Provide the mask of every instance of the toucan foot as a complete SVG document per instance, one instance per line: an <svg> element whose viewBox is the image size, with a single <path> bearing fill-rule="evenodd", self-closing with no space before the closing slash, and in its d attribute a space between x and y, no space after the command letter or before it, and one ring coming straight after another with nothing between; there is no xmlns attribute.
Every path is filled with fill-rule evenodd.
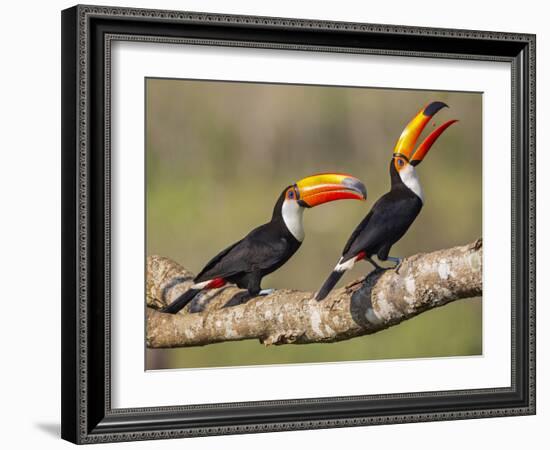
<svg viewBox="0 0 550 450"><path fill-rule="evenodd" d="M399 275L399 271L401 267L403 260L403 258L395 257L390 257L388 256L387 260L391 261L395 263L395 266L392 268L396 271Z"/></svg>

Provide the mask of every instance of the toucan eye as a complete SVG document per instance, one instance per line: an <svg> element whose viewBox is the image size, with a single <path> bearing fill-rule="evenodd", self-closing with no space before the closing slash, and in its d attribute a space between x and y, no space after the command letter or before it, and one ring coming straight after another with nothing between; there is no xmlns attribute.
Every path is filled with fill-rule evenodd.
<svg viewBox="0 0 550 450"><path fill-rule="evenodd" d="M288 198L290 199L294 199L294 191L290 190L288 193Z"/></svg>
<svg viewBox="0 0 550 450"><path fill-rule="evenodd" d="M402 159L398 159L397 161L399 166L402 167L404 165L404 161Z"/></svg>

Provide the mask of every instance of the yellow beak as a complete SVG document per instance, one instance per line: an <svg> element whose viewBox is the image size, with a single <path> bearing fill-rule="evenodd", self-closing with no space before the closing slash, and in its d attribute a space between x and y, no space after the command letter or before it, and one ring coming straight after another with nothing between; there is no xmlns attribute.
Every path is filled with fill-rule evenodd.
<svg viewBox="0 0 550 450"><path fill-rule="evenodd" d="M324 174L318 174L307 177L299 181L295 185L299 202L302 206L309 207L313 207L325 203L337 200L346 199L366 200L367 196L366 186L358 179L348 174L332 173L326 173Z"/></svg>
<svg viewBox="0 0 550 450"><path fill-rule="evenodd" d="M416 151L413 150L420 135L428 123L438 111L447 106L445 103L437 101L429 104L420 111L409 123L405 128L402 133L396 144L393 152L395 156L404 156L411 164L416 165L420 163L423 159L439 136L451 125L458 120L450 120L439 127L428 136L420 145Z"/></svg>

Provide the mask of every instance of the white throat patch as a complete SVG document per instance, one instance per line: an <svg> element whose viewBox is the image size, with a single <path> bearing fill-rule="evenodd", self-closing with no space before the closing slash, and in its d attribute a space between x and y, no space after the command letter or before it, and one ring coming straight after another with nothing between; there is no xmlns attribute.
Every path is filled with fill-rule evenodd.
<svg viewBox="0 0 550 450"><path fill-rule="evenodd" d="M423 204L424 200L423 191L419 179L414 166L407 164L406 167L399 171L399 174L402 181L408 188L418 196Z"/></svg>
<svg viewBox="0 0 550 450"><path fill-rule="evenodd" d="M303 224L303 216L304 208L299 205L297 201L285 199L282 206L282 216L285 224L288 229L295 238L300 242L304 241L305 235Z"/></svg>

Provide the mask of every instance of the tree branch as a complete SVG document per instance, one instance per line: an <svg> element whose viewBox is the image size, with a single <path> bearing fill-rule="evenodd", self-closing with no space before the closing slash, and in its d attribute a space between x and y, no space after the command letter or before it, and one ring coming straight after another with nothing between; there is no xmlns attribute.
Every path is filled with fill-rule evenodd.
<svg viewBox="0 0 550 450"><path fill-rule="evenodd" d="M322 303L313 300L314 293L283 289L264 297L248 298L246 292L232 286L205 292L199 299L174 316L156 311L174 300L191 286L193 275L174 261L158 256L150 256L147 261L147 323L146 336L148 348L159 348L200 346L218 342L252 339L258 339L265 344L300 344L339 341L377 332L411 318L425 311L459 299L480 296L482 292L482 240L471 244L408 257L403 262L398 272L392 269L375 272L342 288L334 290Z"/></svg>

